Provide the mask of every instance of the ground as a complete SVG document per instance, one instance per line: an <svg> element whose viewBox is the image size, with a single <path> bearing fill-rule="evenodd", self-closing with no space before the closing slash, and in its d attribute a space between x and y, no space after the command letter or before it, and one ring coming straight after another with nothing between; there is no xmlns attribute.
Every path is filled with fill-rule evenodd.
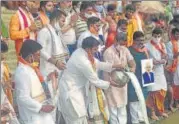
<svg viewBox="0 0 179 124"><path fill-rule="evenodd" d="M175 113L171 114L168 118L155 123L153 124L179 124L179 111L178 111Z"/></svg>

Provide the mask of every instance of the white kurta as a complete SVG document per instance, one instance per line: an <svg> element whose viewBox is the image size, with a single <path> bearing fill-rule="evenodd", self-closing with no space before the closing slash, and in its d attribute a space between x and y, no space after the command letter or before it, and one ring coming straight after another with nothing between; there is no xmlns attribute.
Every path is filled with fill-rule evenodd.
<svg viewBox="0 0 179 124"><path fill-rule="evenodd" d="M168 59L169 59L168 64L172 64L172 61L173 61L173 47L171 42L169 42L166 44L167 54L168 55ZM177 68L176 72L174 73L174 83L175 85L179 85L179 62ZM178 48L179 48L179 42L178 42ZM178 57L179 58L179 57ZM179 60L179 59L178 59Z"/></svg>
<svg viewBox="0 0 179 124"><path fill-rule="evenodd" d="M158 65L155 65L154 68L153 73L154 71L154 85L148 86L148 90L151 91L157 91L162 89L166 91L167 89L167 84L164 72L164 65L162 64ZM150 58L151 58L155 60L159 60L163 59L161 58L161 54L149 41L146 45L147 49L149 53ZM166 49L165 50L166 52Z"/></svg>
<svg viewBox="0 0 179 124"><path fill-rule="evenodd" d="M63 33L62 37L63 37L65 44L69 45L77 43L76 42L76 36L74 28L70 28L67 32ZM67 15L65 22L64 27L70 24L71 23L71 19L72 13L68 12Z"/></svg>
<svg viewBox="0 0 179 124"><path fill-rule="evenodd" d="M62 37L62 35L60 31L57 33L53 27L50 24L46 26L48 27L43 28L38 34L37 40L42 46L43 47L40 53L41 54L40 63L40 70L44 77L48 76L50 73L55 71L56 70L59 74L57 81L61 78L61 75L62 71L60 70L54 65L49 62L48 63L48 59L52 57L56 59L58 59L66 63L66 57L68 57L68 49ZM60 112L60 107L58 103L59 95L57 91L56 95L52 86L52 81L48 81L48 85L49 89L51 92L51 97L54 105L57 106L58 104L58 109ZM55 121L56 115L55 111L52 115L54 118ZM58 89L57 90L58 92Z"/></svg>
<svg viewBox="0 0 179 124"><path fill-rule="evenodd" d="M17 102L20 118L23 124L54 124L52 117L49 113L43 113L39 112L41 108L43 103L41 103L33 98L32 96L36 96L40 95L41 92L43 92L43 89L40 81L36 74L36 72L30 67L21 63L20 62L15 72L15 90L16 94Z"/></svg>
<svg viewBox="0 0 179 124"><path fill-rule="evenodd" d="M119 124L126 124L127 122L127 114L126 110L127 100L127 85L123 86L125 87L120 88L111 86L110 88L105 91L108 102L108 103L110 110L110 123ZM126 47L121 46L117 48L120 52L120 56L119 58L119 54L116 50L115 46L113 45L107 49L104 53L104 61L106 61L115 64L123 64L123 66L128 67L128 65L127 65L129 61L133 60L133 58L129 51ZM104 79L108 81L110 81L110 73L104 73Z"/></svg>
<svg viewBox="0 0 179 124"><path fill-rule="evenodd" d="M48 59L49 59L54 56L62 56L67 53L68 53L68 50L65 44L64 44L60 33L57 35L54 29L51 25L48 25L48 28L46 27L39 31L41 32L38 33L37 42L40 43L42 46L42 50L40 52L40 57L41 55L40 62L40 71L41 71L43 75L47 76L47 75L55 70L59 71L57 67L49 62L48 63ZM49 27L50 31L48 29ZM50 34L52 33L52 35ZM64 59L63 61L65 61ZM51 33L50 32L51 30Z"/></svg>
<svg viewBox="0 0 179 124"><path fill-rule="evenodd" d="M83 47L82 46L82 43L84 39L91 36L97 39L98 41L99 39L99 37L94 35L88 30L84 32L83 32L78 39L77 46L79 48Z"/></svg>
<svg viewBox="0 0 179 124"><path fill-rule="evenodd" d="M89 104L87 102L88 96L89 82L93 85L100 88L105 89L109 88L109 82L105 81L99 79L96 72L95 73L90 62L88 59L88 56L85 50L81 48L78 48L72 55L67 64L67 68L64 72L61 79L59 87L60 89L60 94L61 100L60 98L62 112L64 116L66 119L66 123L70 124L80 124L81 122L79 123L79 120L84 121L84 117L85 119L87 115L87 107L85 107ZM99 62L98 60L95 60L97 68L97 69L104 70L110 72L112 69L112 65L108 63Z"/></svg>

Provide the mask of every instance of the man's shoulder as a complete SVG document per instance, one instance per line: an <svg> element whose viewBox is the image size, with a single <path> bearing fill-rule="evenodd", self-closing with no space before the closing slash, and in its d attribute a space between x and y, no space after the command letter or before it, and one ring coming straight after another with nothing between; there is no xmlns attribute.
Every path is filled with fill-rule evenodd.
<svg viewBox="0 0 179 124"><path fill-rule="evenodd" d="M144 72L143 75L147 75L147 72Z"/></svg>
<svg viewBox="0 0 179 124"><path fill-rule="evenodd" d="M72 55L70 58L70 59L73 64L76 63L78 65L84 65L89 64L88 61L88 59L83 49L84 48L78 48ZM77 62L77 60L78 60L78 61Z"/></svg>
<svg viewBox="0 0 179 124"><path fill-rule="evenodd" d="M47 26L44 26L43 28L39 30L38 34L42 34L43 33L45 35L49 34L49 31Z"/></svg>
<svg viewBox="0 0 179 124"><path fill-rule="evenodd" d="M129 48L128 48L125 46L121 46L121 50L125 52L128 51L130 51Z"/></svg>
<svg viewBox="0 0 179 124"><path fill-rule="evenodd" d="M82 33L81 34L79 37L78 42L81 42L86 38L92 35L91 34L88 30Z"/></svg>
<svg viewBox="0 0 179 124"><path fill-rule="evenodd" d="M110 54L114 52L113 47L113 45L109 47L104 51L104 56L108 54Z"/></svg>
<svg viewBox="0 0 179 124"><path fill-rule="evenodd" d="M26 75L28 75L27 71L27 67L23 65L20 63L19 64L16 69L14 74L16 78L17 76L20 77Z"/></svg>
<svg viewBox="0 0 179 124"><path fill-rule="evenodd" d="M150 74L154 75L153 71L152 73L151 71Z"/></svg>
<svg viewBox="0 0 179 124"><path fill-rule="evenodd" d="M172 42L170 41L164 44L167 46L171 46L172 44Z"/></svg>
<svg viewBox="0 0 179 124"><path fill-rule="evenodd" d="M87 36L85 37L91 36L91 34L88 30L86 31L82 33L81 33L80 37L84 37Z"/></svg>

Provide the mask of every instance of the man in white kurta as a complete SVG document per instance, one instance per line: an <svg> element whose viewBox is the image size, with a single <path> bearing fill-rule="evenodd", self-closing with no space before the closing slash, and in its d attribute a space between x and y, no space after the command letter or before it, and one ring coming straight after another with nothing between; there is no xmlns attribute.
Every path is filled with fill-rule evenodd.
<svg viewBox="0 0 179 124"><path fill-rule="evenodd" d="M62 112L68 123L69 124L87 124L87 115L86 100L87 100L85 87L89 81L94 85L97 87L101 88L106 89L109 87L109 83L105 81L100 80L97 75L97 73L94 73L91 65L87 57L87 53L81 48L80 48L74 52L67 64L67 68L64 72L62 78L60 82L60 90L61 104ZM107 65L96 60L97 68L107 70L105 71L109 71L112 69L112 65Z"/></svg>
<svg viewBox="0 0 179 124"><path fill-rule="evenodd" d="M88 18L87 24L88 26L88 30L84 31L86 32L81 33L81 34L78 39L77 46L77 48L81 48L83 40L86 38L91 36L97 39L97 41L98 39L101 45L102 43L102 42L99 37L99 35L104 35L100 32L101 30L101 26L100 28L101 24L100 19L96 17L92 17Z"/></svg>
<svg viewBox="0 0 179 124"><path fill-rule="evenodd" d="M67 64L67 68L64 72L62 76L62 78L60 82L60 94L61 100L60 98L62 112L64 117L67 124L87 124L87 117L88 115L87 110L89 113L87 106L89 105L88 101L89 85L95 86L99 88L106 89L110 86L109 82L98 79L97 72L93 71L93 67L89 59L89 55L85 49L81 48L78 48L72 55ZM108 63L100 62L99 61L95 59L94 63L95 63L97 69L103 70L109 72L113 69L111 68L116 66L113 65ZM93 42L94 38L90 37L93 39L88 41ZM98 41L94 41L97 42L98 44Z"/></svg>
<svg viewBox="0 0 179 124"><path fill-rule="evenodd" d="M54 105L59 105L58 102L58 89L52 86L56 86L58 85L58 81L61 77L61 73L64 68L62 67L66 66L63 64L66 63L66 59L68 56L68 49L62 38L61 28L59 28L63 26L63 23L59 21L57 21L55 20L65 19L65 15L62 13L55 16L53 15L57 13L61 13L59 10L52 12L53 18L50 18L50 24L49 24L41 30L38 34L37 40L42 46L43 47L40 54L41 54L40 63L40 70L44 76L45 77L51 73L52 73L55 71L57 71L59 76L58 75L58 79L56 78L55 77L54 81L48 81L48 86L51 92L51 100L53 101ZM53 116L55 121L56 112L51 116ZM60 110L60 106L58 106L59 112ZM59 117L58 117L59 119L61 118ZM60 112L59 113L60 115Z"/></svg>
<svg viewBox="0 0 179 124"><path fill-rule="evenodd" d="M37 51L36 47L37 43L39 47L39 45L36 41L30 40L28 40L23 43L21 50L22 57L19 57L19 63L17 68L15 72L15 78L14 76L15 84L15 88L17 103L20 117L20 121L24 124L54 124L54 122L50 113L53 109L52 110L52 106L46 105L46 97L40 81L40 79L36 72L31 65L26 63L30 63L26 60L24 59L28 57L29 59L29 61L34 59L35 60L34 58L39 58L33 54L36 54L37 56Z"/></svg>
<svg viewBox="0 0 179 124"><path fill-rule="evenodd" d="M159 64L155 65L154 66L154 85L148 86L148 90L151 91L155 91L160 90L162 89L166 91L167 90L167 86L166 79L164 73L164 64L157 63ZM163 59L159 50L157 50L150 42L146 44L146 46L149 52L150 58L151 58L155 61L161 61ZM165 47L164 50L166 51ZM158 43L159 45L161 44L159 43Z"/></svg>
<svg viewBox="0 0 179 124"><path fill-rule="evenodd" d="M104 92L107 98L110 111L110 120L109 120L111 124L126 124L127 122L127 113L126 109L127 101L127 85L123 86L125 87L120 87L120 88L112 86ZM131 64L132 63L130 62L135 63L133 58L131 54L128 49L124 46L121 46L120 44L120 40L121 42L125 41L125 35L117 35L118 42L117 42L107 49L106 50L103 55L104 59L104 61L112 63L121 64L121 67L126 68L127 68L129 63ZM110 73L104 73L104 79L108 81L110 81ZM135 64L133 64L133 67L131 68L135 68Z"/></svg>
<svg viewBox="0 0 179 124"><path fill-rule="evenodd" d="M65 62L65 57L68 56L68 49L64 42L62 38L61 29L58 21L52 23L56 18L55 18L51 20L50 19L51 23L50 24L49 24L41 30L40 31L38 34L37 38L37 42L41 44L43 48L42 49L40 52L41 55L40 60L40 69L44 76L48 76L47 75L55 70L59 71L60 73L60 67L57 66L57 60L61 60L58 62ZM64 14L63 16L62 14L61 17L56 17L59 18L65 18ZM50 59L54 59L54 64L52 60L51 62Z"/></svg>
<svg viewBox="0 0 179 124"><path fill-rule="evenodd" d="M150 58L154 59L153 60L154 66L154 84L147 87L149 92L148 97L146 101L147 107L149 107L151 110L151 118L155 120L158 120L158 118L155 113L158 112L160 116L168 117L168 116L164 111L164 101L166 94L167 89L167 85L166 78L164 72L164 66L166 62L166 49L164 43L162 43L161 38L162 30L158 28L157 28L153 30L152 34L152 38L146 45L147 49L149 53Z"/></svg>

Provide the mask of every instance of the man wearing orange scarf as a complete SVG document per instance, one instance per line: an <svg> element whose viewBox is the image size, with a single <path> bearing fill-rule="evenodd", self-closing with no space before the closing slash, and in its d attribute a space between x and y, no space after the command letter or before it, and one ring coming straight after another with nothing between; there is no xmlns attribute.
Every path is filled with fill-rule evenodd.
<svg viewBox="0 0 179 124"><path fill-rule="evenodd" d="M40 18L42 22L42 23L44 26L48 24L49 24L49 18L52 12L53 12L54 6L54 5L52 1L41 1L40 4Z"/></svg>
<svg viewBox="0 0 179 124"><path fill-rule="evenodd" d="M179 75L178 77L179 71L179 64L178 60L179 52L179 30L178 28L174 28L171 33L172 35L171 41L166 44L167 52L169 58L168 60L168 64L166 68L167 72L166 74L168 84L169 94L170 96L169 107L172 111L173 109L173 99L176 100L176 106L179 107L179 102L178 104L179 96Z"/></svg>
<svg viewBox="0 0 179 124"><path fill-rule="evenodd" d="M164 67L166 63L167 57L166 49L164 43L162 43L162 30L159 28L155 28L152 33L152 36L151 41L149 41L146 45L147 49L149 53L149 56L152 60L153 58L154 70L153 68L154 76L154 84L152 85L147 87L148 91L149 91L148 96L146 102L147 106L151 111L151 118L155 120L158 120L157 114L158 112L159 116L168 117L164 110L164 103L167 89L167 85L166 78L164 74Z"/></svg>
<svg viewBox="0 0 179 124"><path fill-rule="evenodd" d="M35 41L35 33L37 29L34 22L33 18L27 7L27 1L22 1L20 2L19 3L19 8L17 12L13 15L11 19L9 28L10 34L10 38L15 41L15 45L16 51L17 57L19 53L24 40L27 39L34 39Z"/></svg>
<svg viewBox="0 0 179 124"><path fill-rule="evenodd" d="M17 102L20 118L21 121L25 124L55 124L51 115L49 114L53 111L54 107L53 105L49 105L49 103L46 103L46 95L41 83L43 83L44 79L43 79L42 75L38 69L32 65L32 63L41 61L40 60L40 49L42 49L41 45L35 41L31 40L25 40L20 51L19 62L17 69L16 69L14 78L15 82L15 87Z"/></svg>
<svg viewBox="0 0 179 124"><path fill-rule="evenodd" d="M93 17L95 16L88 18L87 22L88 30L82 33L79 38L78 41L77 46L79 49L82 45L83 40L88 37L91 36L95 38L100 42L99 34L101 23L100 19L97 17Z"/></svg>

